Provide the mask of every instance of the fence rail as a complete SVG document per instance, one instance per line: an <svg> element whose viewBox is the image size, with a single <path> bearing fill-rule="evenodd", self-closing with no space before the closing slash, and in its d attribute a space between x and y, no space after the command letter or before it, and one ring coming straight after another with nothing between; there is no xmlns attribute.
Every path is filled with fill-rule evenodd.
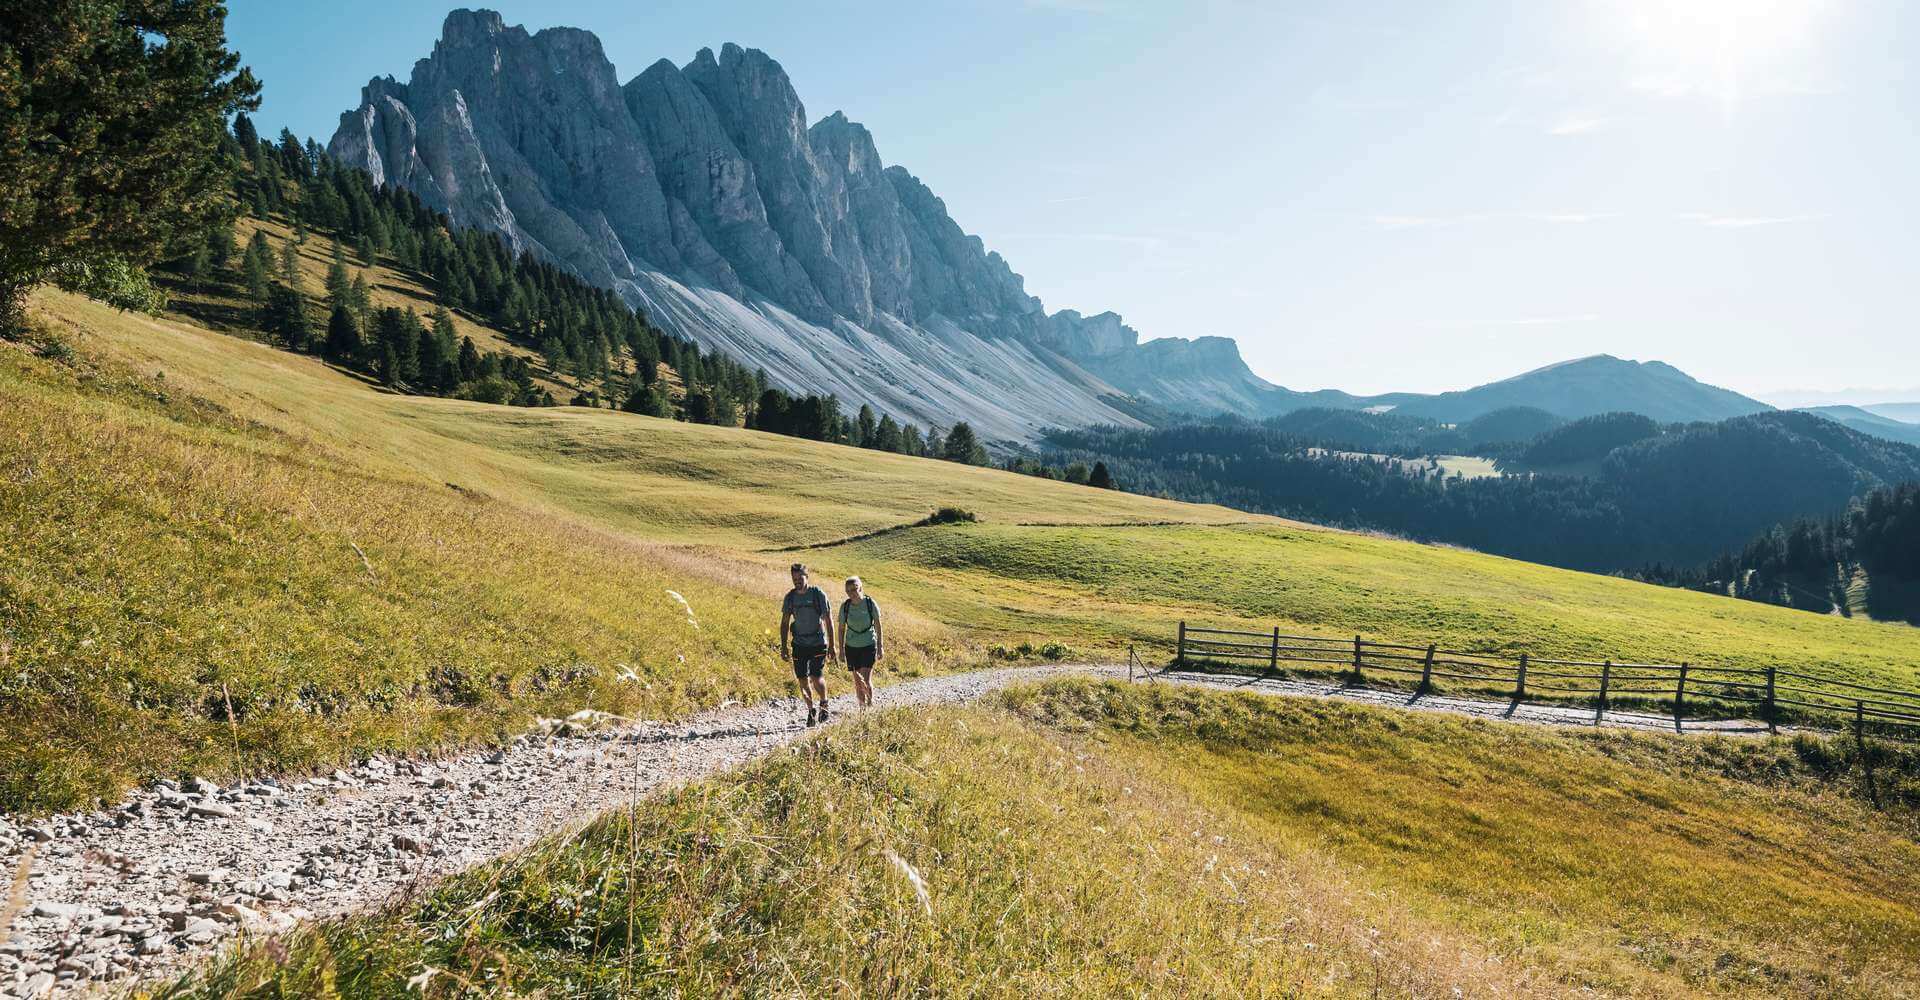
<svg viewBox="0 0 1920 1000"><path fill-rule="evenodd" d="M1331 637L1199 627L1180 622L1175 665L1228 661L1258 663L1275 672L1284 664L1337 665L1350 684L1380 686L1390 680L1427 694L1443 683L1464 693L1496 693L1520 702L1534 695L1591 703L1599 717L1621 705L1668 709L1678 726L1686 716L1688 703L1707 712L1752 711L1773 731L1783 722L1852 729L1857 733L1920 740L1920 693L1865 685L1795 670L1601 660L1534 658L1524 652L1512 657L1440 649L1437 644L1415 645L1368 640L1363 636Z"/></svg>

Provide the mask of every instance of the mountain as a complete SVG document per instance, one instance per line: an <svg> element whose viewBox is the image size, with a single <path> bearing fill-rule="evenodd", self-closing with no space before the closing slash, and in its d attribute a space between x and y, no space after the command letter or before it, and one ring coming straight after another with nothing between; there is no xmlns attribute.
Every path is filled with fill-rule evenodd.
<svg viewBox="0 0 1920 1000"><path fill-rule="evenodd" d="M622 85L595 35L569 27L529 33L487 10L450 13L431 56L416 63L408 82L375 78L329 142L329 155L388 184L405 186L456 221L496 231L514 250L548 257L619 293L661 327L765 369L775 383L922 422L971 421L987 439L1032 440L1047 426L1099 423L1139 426L1127 389L1102 377L1107 371L1168 404L1204 401L1224 391L1248 399L1273 388L1251 374L1231 340L1140 341L1114 314L1047 313L1004 259L964 231L929 187L902 167L885 165L868 130L837 112L813 124L782 68L766 54L734 45L702 50L684 67L663 59Z"/></svg>
<svg viewBox="0 0 1920 1000"><path fill-rule="evenodd" d="M1663 422L1713 421L1768 411L1772 407L1731 391L1699 382L1673 366L1658 361L1636 362L1603 354L1540 368L1515 377L1471 389L1412 399L1399 405L1395 412L1461 423L1508 407L1533 407L1570 420L1611 412L1632 412Z"/></svg>
<svg viewBox="0 0 1920 1000"><path fill-rule="evenodd" d="M1885 403L1867 405L1861 408L1875 415L1910 424L1920 424L1920 401L1909 403Z"/></svg>
<svg viewBox="0 0 1920 1000"><path fill-rule="evenodd" d="M1920 445L1920 425L1891 418L1862 407L1846 406L1819 406L1805 408L1800 411L1814 414L1841 424L1862 433L1907 444Z"/></svg>
<svg viewBox="0 0 1920 1000"><path fill-rule="evenodd" d="M1666 421L1719 419L1768 409L1762 403L1695 381L1671 366L1594 356L1460 392L1371 396L1286 390L1255 375L1227 337L1143 339L1115 313L1047 312L1006 260L962 228L932 189L902 166L885 164L869 131L839 111L813 123L782 67L765 53L731 44L701 51L685 66L661 59L622 85L595 35L572 27L527 32L489 11L456 10L446 18L441 38L404 84L389 76L370 81L327 145L333 159L409 190L456 222L496 232L514 252L546 257L619 294L663 329L734 357L790 391L826 393L922 424L969 420L988 441L1030 442L1055 426L1137 426L1166 412L1269 417L1307 408L1396 410L1409 416L1460 424L1502 409L1528 406L1565 420L1625 410Z"/></svg>

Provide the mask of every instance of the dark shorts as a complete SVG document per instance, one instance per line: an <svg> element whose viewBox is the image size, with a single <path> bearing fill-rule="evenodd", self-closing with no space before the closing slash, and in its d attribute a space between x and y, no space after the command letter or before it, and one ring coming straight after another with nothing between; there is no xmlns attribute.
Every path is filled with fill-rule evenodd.
<svg viewBox="0 0 1920 1000"><path fill-rule="evenodd" d="M846 665L849 670L870 670L874 667L877 656L877 648L872 646L863 647L853 646L848 646L845 651Z"/></svg>
<svg viewBox="0 0 1920 1000"><path fill-rule="evenodd" d="M828 650L823 646L805 646L796 644L793 648L793 666L796 679L822 678Z"/></svg>

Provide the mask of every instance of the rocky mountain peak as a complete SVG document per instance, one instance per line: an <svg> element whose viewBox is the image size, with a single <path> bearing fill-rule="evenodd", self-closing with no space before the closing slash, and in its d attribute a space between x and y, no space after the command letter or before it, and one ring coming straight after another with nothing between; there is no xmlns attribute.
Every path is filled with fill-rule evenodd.
<svg viewBox="0 0 1920 1000"><path fill-rule="evenodd" d="M328 150L340 161L369 170L380 183L408 187L459 223L493 229L515 250L540 254L619 292L661 326L764 367L775 383L799 392L829 392L921 424L970 420L988 438L1031 439L1047 426L1133 422L1101 400L1122 392L1156 393L1156 364L1188 372L1181 349L1168 343L1148 355L1117 315L1047 314L1008 262L953 220L945 203L908 170L885 164L872 132L839 110L813 124L782 65L766 53L731 43L700 50L683 66L661 58L622 86L597 37L577 28L549 28L532 35L485 9L451 12L431 56L416 63L410 81L378 77L364 88L360 107L343 115Z"/></svg>
<svg viewBox="0 0 1920 1000"><path fill-rule="evenodd" d="M460 8L449 12L444 21L438 46L457 47L468 47L492 44L494 38L507 32L507 28L501 16L493 10ZM524 29L515 28L521 36L525 36Z"/></svg>

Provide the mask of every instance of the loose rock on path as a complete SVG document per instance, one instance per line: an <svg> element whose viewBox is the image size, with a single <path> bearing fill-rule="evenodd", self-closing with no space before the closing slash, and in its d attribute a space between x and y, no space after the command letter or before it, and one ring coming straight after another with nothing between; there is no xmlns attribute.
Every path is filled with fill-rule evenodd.
<svg viewBox="0 0 1920 1000"><path fill-rule="evenodd" d="M238 935L283 932L306 920L370 908L438 878L491 859L650 792L712 775L805 736L798 699L780 699L758 705L726 707L677 724L627 722L585 713L566 722L549 721L503 750L432 762L379 758L330 775L282 781L266 778L223 786L207 780L166 781L132 793L111 809L20 825L0 816L0 865L9 880L31 852L25 908L0 946L0 998L66 996L97 985L175 973ZM1676 729L1671 719L1552 706L1424 696L1320 682L1161 672L1155 682L1349 700L1537 724ZM1126 677L1117 667L1004 669L902 681L876 691L879 707L967 702L1016 682L1073 672ZM1765 730L1753 722L1688 722L1682 730L1743 733ZM834 700L836 722L853 713L851 697Z"/></svg>

